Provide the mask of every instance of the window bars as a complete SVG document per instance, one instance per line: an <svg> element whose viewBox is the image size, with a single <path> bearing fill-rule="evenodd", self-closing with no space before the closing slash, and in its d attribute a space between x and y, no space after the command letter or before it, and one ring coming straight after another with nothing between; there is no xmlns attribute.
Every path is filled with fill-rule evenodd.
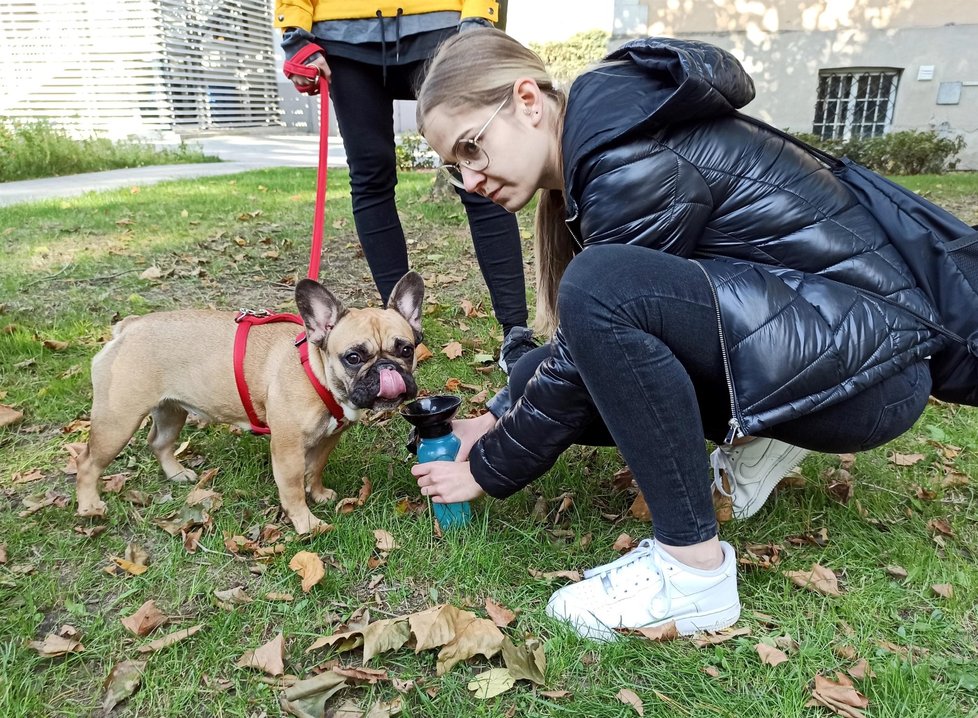
<svg viewBox="0 0 978 718"><path fill-rule="evenodd" d="M900 70L876 68L859 70L823 70L819 72L818 98L816 103L813 133L823 139L848 139L883 135L889 128L892 120Z"/></svg>

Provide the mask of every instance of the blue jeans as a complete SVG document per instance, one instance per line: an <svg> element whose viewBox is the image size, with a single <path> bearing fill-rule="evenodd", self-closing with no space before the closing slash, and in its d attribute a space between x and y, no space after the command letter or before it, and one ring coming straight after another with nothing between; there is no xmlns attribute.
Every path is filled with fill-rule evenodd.
<svg viewBox="0 0 978 718"><path fill-rule="evenodd" d="M384 304L397 281L409 270L406 241L395 203L397 178L393 118L393 100L414 98L414 91L426 63L420 62L387 66L385 80L383 67L332 55L328 60L332 73L330 85L331 98L346 151L350 173L352 208L358 237L373 278ZM528 317L520 235L516 216L481 196L457 190L467 215L477 260L488 289L496 318L506 332L514 326L526 326Z"/></svg>
<svg viewBox="0 0 978 718"><path fill-rule="evenodd" d="M574 361L602 420L588 429L582 443L618 446L652 512L655 538L669 545L688 545L708 540L717 534L704 437L722 443L731 415L712 291L702 271L691 262L669 254L625 245L591 247L572 260L561 282L558 304L561 328ZM923 361L845 401L762 432L766 436L820 452L862 451L889 441L909 429L925 407L930 391L930 373ZM509 387L514 403L550 349L542 347L525 355L512 370Z"/></svg>

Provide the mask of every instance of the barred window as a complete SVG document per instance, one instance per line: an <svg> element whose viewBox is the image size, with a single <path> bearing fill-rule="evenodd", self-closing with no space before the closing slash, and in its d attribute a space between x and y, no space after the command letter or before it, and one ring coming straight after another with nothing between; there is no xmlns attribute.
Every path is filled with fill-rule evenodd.
<svg viewBox="0 0 978 718"><path fill-rule="evenodd" d="M892 119L900 71L896 69L881 68L854 70L823 70L819 72L818 98L816 102L813 133L823 139L847 139L882 135L889 129Z"/></svg>

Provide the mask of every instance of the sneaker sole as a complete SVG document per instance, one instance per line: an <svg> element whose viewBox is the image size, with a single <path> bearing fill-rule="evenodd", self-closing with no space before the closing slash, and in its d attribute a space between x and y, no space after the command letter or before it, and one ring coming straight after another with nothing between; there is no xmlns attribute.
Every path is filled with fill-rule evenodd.
<svg viewBox="0 0 978 718"><path fill-rule="evenodd" d="M741 519L749 518L759 511L782 479L809 454L809 450L792 446L772 467L768 475L761 480L761 489L754 495L753 502L742 508L738 508L736 504L736 493L734 497L732 511L734 518Z"/></svg>
<svg viewBox="0 0 978 718"><path fill-rule="evenodd" d="M638 628L655 628L663 626L671 622L675 623L678 634L682 636L690 636L700 632L709 631L716 631L730 627L738 621L741 613L741 606L739 602L731 606L707 613L687 618L675 619L670 618L660 622L647 624ZM565 623L581 637L600 642L608 642L616 640L622 636L616 630L603 626L597 626L585 624L578 625L565 617L553 612L548 604L546 612L550 617Z"/></svg>

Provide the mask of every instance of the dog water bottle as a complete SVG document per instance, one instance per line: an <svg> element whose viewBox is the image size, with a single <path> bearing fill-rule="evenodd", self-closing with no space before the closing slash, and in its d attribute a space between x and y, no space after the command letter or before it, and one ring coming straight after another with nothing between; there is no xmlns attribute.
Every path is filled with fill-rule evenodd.
<svg viewBox="0 0 978 718"><path fill-rule="evenodd" d="M461 444L460 440L452 432L451 422L460 406L462 400L457 396L441 395L419 399L404 405L401 410L402 416L415 427L417 439L417 455L419 463L434 461L454 461ZM463 526L471 521L471 509L468 501L455 503L432 503L435 515L442 529L447 529Z"/></svg>

